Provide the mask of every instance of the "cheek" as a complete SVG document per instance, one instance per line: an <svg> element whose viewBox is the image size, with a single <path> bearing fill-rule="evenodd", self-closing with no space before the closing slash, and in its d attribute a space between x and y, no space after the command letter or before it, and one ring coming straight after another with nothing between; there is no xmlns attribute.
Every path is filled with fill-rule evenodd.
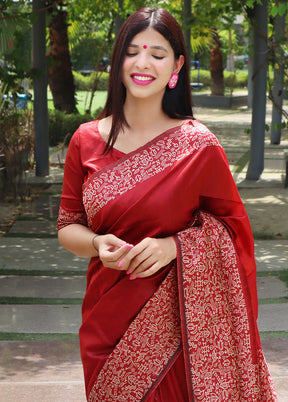
<svg viewBox="0 0 288 402"><path fill-rule="evenodd" d="M127 58L124 58L122 66L122 75L126 73L128 71L131 66L131 59Z"/></svg>
<svg viewBox="0 0 288 402"><path fill-rule="evenodd" d="M122 65L121 79L124 84L125 81L125 77L127 73L127 72L129 69L128 63L124 60L123 64Z"/></svg>
<svg viewBox="0 0 288 402"><path fill-rule="evenodd" d="M163 68L162 70L163 72L163 78L165 75L165 78L168 82L170 78L173 73L174 69L174 67L171 63L167 63Z"/></svg>

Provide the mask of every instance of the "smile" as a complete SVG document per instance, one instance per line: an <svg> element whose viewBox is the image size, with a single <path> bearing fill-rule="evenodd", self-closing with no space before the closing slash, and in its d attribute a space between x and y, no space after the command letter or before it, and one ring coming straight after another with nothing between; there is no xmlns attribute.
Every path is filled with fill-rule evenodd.
<svg viewBox="0 0 288 402"><path fill-rule="evenodd" d="M135 84L136 83L138 85L148 85L152 82L154 81L154 77L153 77L149 75L138 75L134 74L130 76Z"/></svg>

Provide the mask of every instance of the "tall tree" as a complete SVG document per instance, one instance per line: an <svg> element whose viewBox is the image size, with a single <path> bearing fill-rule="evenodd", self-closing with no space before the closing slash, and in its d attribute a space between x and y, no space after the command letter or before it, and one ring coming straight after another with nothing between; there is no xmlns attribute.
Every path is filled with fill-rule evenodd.
<svg viewBox="0 0 288 402"><path fill-rule="evenodd" d="M223 58L221 48L221 41L218 32L215 27L212 31L212 45L210 48L210 63L211 85L211 94L218 96L224 96L225 85L224 82L224 75Z"/></svg>
<svg viewBox="0 0 288 402"><path fill-rule="evenodd" d="M281 131L283 100L284 92L283 88L285 69L286 63L283 45L286 41L285 32L285 20L287 9L283 8L283 14L280 15L278 9L274 19L274 32L273 49L272 47L273 54L274 76L272 92L270 95L272 99L273 105L272 115L271 132L271 144L280 144L281 138ZM276 2L279 7L284 3L277 0Z"/></svg>
<svg viewBox="0 0 288 402"><path fill-rule="evenodd" d="M254 4L254 18L252 22L254 30L254 44L253 73L253 83L252 116L251 135L250 158L248 169L246 176L246 180L258 180L263 172L264 166L264 154L265 132L266 100L267 79L268 61L268 43L267 39L268 27L268 0L262 0L262 4L258 3Z"/></svg>
<svg viewBox="0 0 288 402"><path fill-rule="evenodd" d="M193 25L191 26L192 32L192 47L194 51L200 50L202 48L208 48L210 52L211 93L214 95L224 95L223 59L222 46L219 33L220 29L231 29L235 19L235 17L241 10L241 4L235 0L219 0L211 2L210 0L194 0L192 3L192 13Z"/></svg>
<svg viewBox="0 0 288 402"><path fill-rule="evenodd" d="M46 21L45 0L33 0L33 11L36 15L36 20L33 26L33 56L35 73L34 84L34 114L35 136L35 150L36 172L36 176L45 176L49 174L49 149L48 126L47 92L47 64L45 43L46 35Z"/></svg>
<svg viewBox="0 0 288 402"><path fill-rule="evenodd" d="M48 76L49 78L49 84L52 94L55 109L63 111L69 114L76 112L75 86L72 71L72 66L70 58L69 46L67 29L68 28L66 4L62 1L57 0L52 3L53 7L51 10L51 19L49 25L49 33L50 47L48 55L50 63Z"/></svg>
<svg viewBox="0 0 288 402"><path fill-rule="evenodd" d="M115 36L117 36L124 22L125 18L123 14L124 14L123 10L124 4L123 0L118 0L118 7L119 9L115 17Z"/></svg>
<svg viewBox="0 0 288 402"><path fill-rule="evenodd" d="M183 0L183 30L185 43L186 45L189 62L190 64L191 58L191 33L192 13L192 0Z"/></svg>

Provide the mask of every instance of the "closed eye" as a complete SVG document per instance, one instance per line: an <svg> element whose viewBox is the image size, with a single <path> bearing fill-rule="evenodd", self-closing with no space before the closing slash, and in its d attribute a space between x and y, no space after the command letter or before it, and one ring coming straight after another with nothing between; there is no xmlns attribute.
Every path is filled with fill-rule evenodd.
<svg viewBox="0 0 288 402"><path fill-rule="evenodd" d="M154 58L158 60L164 59L164 56L159 56L153 55Z"/></svg>

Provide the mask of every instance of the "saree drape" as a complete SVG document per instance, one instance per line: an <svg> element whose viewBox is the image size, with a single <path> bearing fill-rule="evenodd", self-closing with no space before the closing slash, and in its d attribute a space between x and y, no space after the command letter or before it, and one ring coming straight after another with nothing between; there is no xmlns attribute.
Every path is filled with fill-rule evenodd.
<svg viewBox="0 0 288 402"><path fill-rule="evenodd" d="M262 352L256 323L257 309L256 274L252 233L247 215L230 172L226 156L216 137L203 125L195 120L188 120L181 125L163 133L144 146L126 155L116 149L108 155L103 154L105 143L99 134L97 121L80 126L72 138L66 159L63 188L58 221L58 229L71 223L87 224L97 234L112 233L129 243L136 244L146 237L165 237L173 235L178 246L177 262L170 264L151 277L130 281L124 272L103 267L99 258L91 258L87 275L87 289L82 308L82 324L79 333L87 396L90 401L224 401L275 401L276 397ZM195 225L195 210L209 211L201 213L200 226Z"/></svg>

